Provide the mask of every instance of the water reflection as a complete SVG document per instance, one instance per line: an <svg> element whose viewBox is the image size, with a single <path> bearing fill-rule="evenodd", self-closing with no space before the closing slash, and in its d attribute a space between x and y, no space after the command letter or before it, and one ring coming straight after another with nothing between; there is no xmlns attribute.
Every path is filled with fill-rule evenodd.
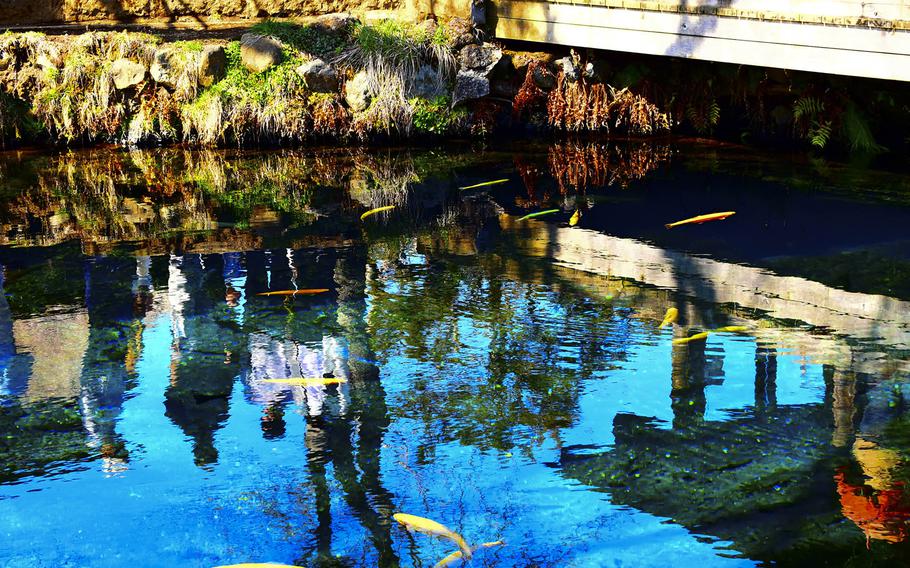
<svg viewBox="0 0 910 568"><path fill-rule="evenodd" d="M506 152L451 157L417 153L281 152L264 156L158 151L103 157L83 165L78 153L27 160L11 181L2 218L8 245L0 250L0 529L8 537L0 557L14 565L37 560L107 566L133 562L208 565L258 559L314 566L430 565L450 551L446 546L392 527L391 513L402 510L439 519L477 542L505 538L508 546L478 553L478 565L607 565L616 562L662 565L666 549L682 564L835 563L852 556L883 565L906 560L910 503L906 449L910 436L907 301L828 285L563 223L518 222L503 213L527 195L518 178L502 189L460 195L455 189L468 180L529 173L518 163L536 162L537 185L555 190L534 200L591 197L611 182L633 184L668 161L669 150L599 148L588 173L566 169L562 157L586 148L573 145L517 157ZM346 382L326 386L291 386L266 380L293 377L336 377ZM707 340L674 345L670 340L729 325L746 326L748 333L712 333ZM326 287L328 294L270 298L261 292ZM358 213L388 203L399 207L362 225ZM681 314L672 332L657 327L670 305ZM102 533L80 533L92 523L110 527Z"/></svg>

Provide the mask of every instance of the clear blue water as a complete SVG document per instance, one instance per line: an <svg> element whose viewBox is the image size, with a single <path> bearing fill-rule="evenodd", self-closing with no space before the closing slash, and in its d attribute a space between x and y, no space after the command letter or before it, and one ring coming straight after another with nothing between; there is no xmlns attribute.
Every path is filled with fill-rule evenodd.
<svg viewBox="0 0 910 568"><path fill-rule="evenodd" d="M430 566L456 548L450 542L404 531L390 516L402 511L442 522L474 544L502 539L507 545L477 551L475 566L607 566L898 565L910 560L908 468L910 316L901 219L910 216L910 201L899 186L885 194L873 171L843 187L806 188L812 169L779 157L728 155L681 144L672 148L637 148L639 163L618 163L560 191L559 148L347 153L339 151L199 154L170 150L5 156L0 352L0 564L6 566L213 566L244 562L275 562L305 566ZM846 218L858 210L892 220L864 231L821 224L788 231L795 218L782 203ZM662 224L732 201L745 208L737 220L667 233ZM330 374L348 382L326 387L279 386L264 379ZM289 298L260 296L264 291L327 287L327 293ZM745 330L711 333L705 341L672 343L694 333L734 325ZM509 184L460 193L456 187L505 177ZM519 223L519 215L553 206L563 213ZM681 312L675 325L657 327L669 306ZM389 204L396 210L360 220L367 208ZM827 271L834 257L856 270ZM578 227L566 223L576 208L584 211ZM746 180L719 197L715 186ZM667 195L684 195L683 205L667 205ZM625 179L611 186L605 171Z"/></svg>

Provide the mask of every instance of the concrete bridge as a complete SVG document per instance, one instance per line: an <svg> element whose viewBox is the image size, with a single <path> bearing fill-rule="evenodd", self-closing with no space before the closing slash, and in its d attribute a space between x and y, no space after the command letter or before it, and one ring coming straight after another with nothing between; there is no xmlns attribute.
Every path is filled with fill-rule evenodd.
<svg viewBox="0 0 910 568"><path fill-rule="evenodd" d="M707 0L492 0L496 38L684 58L890 80L910 81L910 0Z"/></svg>

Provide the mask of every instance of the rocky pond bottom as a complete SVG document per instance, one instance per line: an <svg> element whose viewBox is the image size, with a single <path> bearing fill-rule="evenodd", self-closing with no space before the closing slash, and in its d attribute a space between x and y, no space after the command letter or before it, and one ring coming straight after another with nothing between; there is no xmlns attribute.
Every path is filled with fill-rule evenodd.
<svg viewBox="0 0 910 568"><path fill-rule="evenodd" d="M910 561L910 464L910 285L905 230L910 213L906 174L863 170L683 141L656 144L565 141L547 145L371 151L349 149L262 152L100 151L0 155L4 183L0 200L0 563L4 566L207 566L270 561L307 566L431 566L456 549L451 542L404 530L391 515L404 512L442 522L474 545L501 540L506 544L477 550L475 566L605 566L902 565ZM736 210L728 220L666 229L663 225L702 213ZM660 326L670 307L678 312L675 322ZM290 378L334 379L293 384Z"/></svg>

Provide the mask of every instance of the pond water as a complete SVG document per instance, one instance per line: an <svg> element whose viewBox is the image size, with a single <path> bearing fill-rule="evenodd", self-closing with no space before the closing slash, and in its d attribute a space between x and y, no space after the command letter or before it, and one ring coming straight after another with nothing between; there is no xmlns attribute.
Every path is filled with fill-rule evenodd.
<svg viewBox="0 0 910 568"><path fill-rule="evenodd" d="M399 511L445 523L472 544L502 540L506 545L479 549L471 566L897 566L910 560L910 176L683 140L649 143L595 141L436 149L216 151L174 149L2 154L0 167L0 566L213 566L244 562L276 562L306 566L431 566L457 548L449 541L408 532L391 519ZM664 224L702 213L736 210L728 220L667 230ZM268 381L294 377L330 377L345 381L325 386L297 386ZM264 296L265 291L328 290L292 296ZM659 327L669 307L679 310L676 323ZM561 211L527 221L520 216L548 208ZM394 209L360 219L365 210L388 205ZM458 189L502 178L505 183Z"/></svg>

